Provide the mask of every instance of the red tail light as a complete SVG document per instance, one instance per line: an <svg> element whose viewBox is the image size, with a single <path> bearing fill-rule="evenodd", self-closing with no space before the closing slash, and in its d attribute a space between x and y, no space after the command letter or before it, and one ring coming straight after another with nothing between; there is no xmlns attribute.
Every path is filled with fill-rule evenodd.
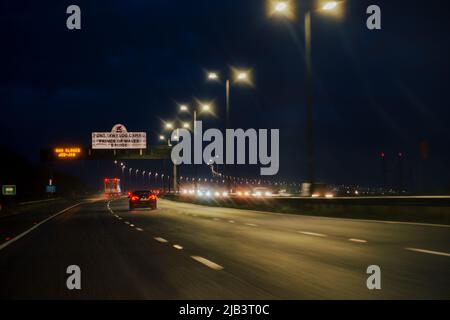
<svg viewBox="0 0 450 320"><path fill-rule="evenodd" d="M150 200L156 200L156 196L155 195L151 195L147 198Z"/></svg>
<svg viewBox="0 0 450 320"><path fill-rule="evenodd" d="M132 201L136 201L140 199L139 198L138 196L132 196L131 199Z"/></svg>

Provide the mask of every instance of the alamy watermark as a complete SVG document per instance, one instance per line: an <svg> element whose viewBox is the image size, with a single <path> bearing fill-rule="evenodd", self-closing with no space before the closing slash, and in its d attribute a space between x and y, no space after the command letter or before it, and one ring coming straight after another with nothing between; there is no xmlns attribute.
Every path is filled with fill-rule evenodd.
<svg viewBox="0 0 450 320"><path fill-rule="evenodd" d="M279 168L279 129L248 129L244 131L243 129L226 129L225 140L221 130L214 128L208 129L203 134L202 121L196 121L195 126L195 133L193 139L190 131L186 129L177 129L172 132L170 140L179 142L172 148L171 158L174 164L178 165L183 164L210 164L211 159L217 164L232 164L245 165L243 164L255 165L259 164L265 166L260 168L260 175L277 175ZM226 149L226 155L224 159L224 142ZM203 142L209 142L204 149Z"/></svg>

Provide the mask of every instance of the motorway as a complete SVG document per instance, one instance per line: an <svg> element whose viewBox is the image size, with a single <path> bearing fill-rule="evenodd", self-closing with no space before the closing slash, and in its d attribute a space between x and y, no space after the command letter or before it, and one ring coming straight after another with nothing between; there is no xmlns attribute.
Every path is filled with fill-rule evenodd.
<svg viewBox="0 0 450 320"><path fill-rule="evenodd" d="M126 199L111 201L90 201L71 208L38 226L18 239L0 243L0 298L5 299L23 298L40 299L415 299L450 299L450 226L438 226L422 224L352 220L270 213L224 208L209 207L160 199L156 211L141 210L129 211ZM77 264L81 269L82 290L68 290L66 286L66 267ZM378 265L381 269L381 290L369 290L366 285L367 275L366 270L369 265Z"/></svg>

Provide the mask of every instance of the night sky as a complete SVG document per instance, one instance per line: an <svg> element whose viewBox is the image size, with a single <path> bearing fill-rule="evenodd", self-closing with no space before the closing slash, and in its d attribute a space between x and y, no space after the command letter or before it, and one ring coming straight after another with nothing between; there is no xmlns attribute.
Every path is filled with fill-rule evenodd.
<svg viewBox="0 0 450 320"><path fill-rule="evenodd" d="M302 9L298 9L299 19L295 22L266 16L264 0L219 0L35 1L1 1L0 8L0 101L1 111L0 122L1 142L35 162L39 161L39 149L64 143L89 145L91 131L110 131L114 123L123 123L132 131L147 131L150 144L157 144L162 120L175 118L177 101L189 103L195 98L215 100L218 118L205 120L206 126L223 127L224 85L205 82L205 70L215 70L227 74L230 66L252 68L254 86L233 86L231 90L232 125L236 128L279 128L281 132L280 178L301 181L305 178L305 80ZM312 16L312 47L314 82L314 118L318 180L331 183L378 184L381 170L380 153L384 152L394 175L399 151L403 156L403 169L411 188L417 188L419 182L430 188L450 188L449 69L449 12L442 1L391 0L387 1L369 1L349 0L344 6L344 16L339 18L318 14ZM382 8L382 30L371 31L366 28L366 7L376 3ZM66 28L66 8L71 4L80 5L82 13L82 29L74 32ZM420 143L428 144L428 158L423 160L420 151ZM255 168L249 174L254 175L259 171Z"/></svg>

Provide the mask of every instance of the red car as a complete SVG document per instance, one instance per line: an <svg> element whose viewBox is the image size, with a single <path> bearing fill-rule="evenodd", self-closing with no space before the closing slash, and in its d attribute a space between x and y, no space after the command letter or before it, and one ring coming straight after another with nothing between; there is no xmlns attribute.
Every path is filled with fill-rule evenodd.
<svg viewBox="0 0 450 320"><path fill-rule="evenodd" d="M157 208L157 198L155 194L153 192L149 191L133 191L129 196L129 210L133 210L136 208L150 208L154 210Z"/></svg>

